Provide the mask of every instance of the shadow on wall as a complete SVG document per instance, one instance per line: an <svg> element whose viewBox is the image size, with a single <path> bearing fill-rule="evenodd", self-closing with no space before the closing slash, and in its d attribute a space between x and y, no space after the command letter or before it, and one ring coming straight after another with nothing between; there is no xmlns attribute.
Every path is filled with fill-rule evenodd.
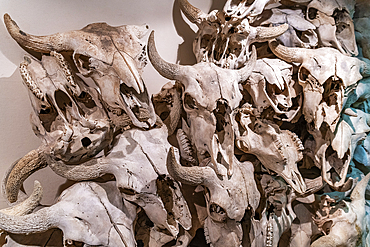
<svg viewBox="0 0 370 247"><path fill-rule="evenodd" d="M179 36L183 38L183 43L179 45L177 52L177 62L182 65L192 65L196 63L196 59L193 53L193 42L196 36L196 34L185 21L182 16L178 0L174 2L173 9L173 20L176 31ZM217 1L219 0L213 0L209 12L213 10L222 10L226 2L226 0Z"/></svg>

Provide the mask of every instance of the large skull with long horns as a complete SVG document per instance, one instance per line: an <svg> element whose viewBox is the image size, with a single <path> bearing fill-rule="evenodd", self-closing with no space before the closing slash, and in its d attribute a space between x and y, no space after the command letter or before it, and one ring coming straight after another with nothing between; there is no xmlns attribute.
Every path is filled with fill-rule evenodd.
<svg viewBox="0 0 370 247"><path fill-rule="evenodd" d="M27 34L21 30L8 14L4 14L4 21L9 33L21 46L34 52L49 53L52 51L61 52L73 52L72 58L79 72L83 75L92 78L99 88L103 99L113 119L119 119L128 115L134 125L144 128L148 128L154 125L156 119L153 106L149 99L147 90L141 76L142 70L146 63L145 47L140 40L147 32L149 26L135 26L126 25L115 27L110 26L105 23L92 23L80 30L54 34L47 36L38 36Z"/></svg>
<svg viewBox="0 0 370 247"><path fill-rule="evenodd" d="M227 176L225 171L223 176L217 175L213 167L209 158L204 161L202 167L198 166L188 167L182 166L176 161L173 148L169 153L167 168L171 176L181 183L193 186L203 186L206 205L207 216L204 222L204 230L207 242L216 247L226 246L235 247L240 247L243 239L243 233L241 221L248 209L253 214L258 206L260 196L254 178L254 167L252 163L248 161L241 163L234 156L235 162L235 172L232 177ZM222 171L227 168L221 167Z"/></svg>
<svg viewBox="0 0 370 247"><path fill-rule="evenodd" d="M338 122L344 101L344 90L359 81L364 76L369 76L368 66L369 62L365 60L360 60L356 58L352 58L344 55L335 49L326 47L317 49L293 48L286 47L277 43L276 41L272 41L269 45L273 53L278 57L290 63L299 63L298 79L299 83L303 88L304 100L302 109L307 123L314 123L315 128L319 129L322 123L326 122L333 133Z"/></svg>
<svg viewBox="0 0 370 247"><path fill-rule="evenodd" d="M160 74L168 79L180 81L184 88L182 98L184 111L187 113L186 125L184 129L189 129L187 134L191 139L196 149L199 162L209 157L217 170L219 165L227 166L229 175L231 175L234 156L234 146L233 111L239 104L242 98L238 83L245 81L251 73L256 60L256 52L253 48L253 53L250 60L246 66L238 70L223 69L211 63L199 63L192 66L183 66L166 62L159 55L155 47L153 31L148 42L148 55L154 67Z"/></svg>
<svg viewBox="0 0 370 247"><path fill-rule="evenodd" d="M221 67L235 69L242 67L248 60L250 45L255 42L265 42L281 35L288 29L288 25L284 24L276 27L254 27L249 25L248 19L243 16L237 16L233 15L227 11L213 11L209 14L204 13L199 9L193 6L186 0L179 1L181 9L189 20L197 25L199 29L195 40L193 44L193 51L198 62L212 62Z"/></svg>
<svg viewBox="0 0 370 247"><path fill-rule="evenodd" d="M119 247L136 246L134 235L133 223L135 219L137 206L126 201L119 197L119 193L118 189L113 187L112 183L99 185L93 182L82 182L76 184L62 192L56 203L49 207L44 207L37 211L26 215L12 215L8 212L0 212L0 228L8 232L16 234L25 234L25 235L45 232L53 228L59 228L63 233L63 246L96 246ZM36 245L38 238L33 241L32 247ZM10 246L26 246L19 243ZM37 246L45 246L45 240L42 244ZM32 239L32 235L28 236Z"/></svg>

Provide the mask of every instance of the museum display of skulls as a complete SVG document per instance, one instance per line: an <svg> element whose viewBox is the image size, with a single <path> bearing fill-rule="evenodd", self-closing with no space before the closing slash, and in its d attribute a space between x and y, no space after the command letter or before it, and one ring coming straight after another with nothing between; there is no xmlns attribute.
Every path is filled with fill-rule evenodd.
<svg viewBox="0 0 370 247"><path fill-rule="evenodd" d="M20 63L19 71L32 105L31 120L32 130L41 141L41 145L10 165L2 181L2 193L10 207L0 210L0 246L76 246L155 247L159 246L236 247L355 246L370 247L370 66L367 27L369 20L366 1L344 0L225 0L223 7L206 13L186 0L176 0L175 8L184 15L183 26L196 24L192 49L197 62L187 65L166 61L157 49L158 39L147 25L131 25L111 26L105 23L92 23L79 30L59 32L57 26L51 34L35 35L22 30L8 14L4 15L5 30L28 53ZM28 196L24 191L24 182L48 166L58 176L68 179L68 183L60 187L60 196L51 206L40 204L44 185L35 180L33 193ZM153 82L144 77L145 66L151 66L163 79L162 90L150 96L147 86Z"/></svg>

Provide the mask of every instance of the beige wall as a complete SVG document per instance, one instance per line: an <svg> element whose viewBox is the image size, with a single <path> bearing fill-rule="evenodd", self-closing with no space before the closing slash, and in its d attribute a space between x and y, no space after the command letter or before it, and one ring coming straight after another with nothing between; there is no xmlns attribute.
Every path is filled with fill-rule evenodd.
<svg viewBox="0 0 370 247"><path fill-rule="evenodd" d="M106 22L112 26L126 24L148 24L150 28L156 31L155 37L158 50L164 59L171 62L178 62L182 64L193 64L195 60L192 51L192 43L196 26L191 24L191 29L184 21L176 1L170 0L69 0L31 0L27 1L13 0L0 0L0 14L8 13L15 20L22 30L31 34L40 35L79 29L92 22ZM8 34L2 21L0 25L0 134L1 138L0 145L0 175L1 179L4 173L11 164L39 145L40 141L33 133L29 121L29 116L31 108L26 89L22 84L18 69L18 65L23 59L24 52ZM25 183L26 191L31 192L33 182L36 178L42 183L44 190L43 204L52 204L59 190L63 189L66 180L57 176L47 168L31 176ZM167 80L163 78L148 64L144 73L144 79L150 93L156 93ZM193 4L207 12L211 9L221 8L226 0L188 0ZM0 209L7 206L5 200L0 195Z"/></svg>

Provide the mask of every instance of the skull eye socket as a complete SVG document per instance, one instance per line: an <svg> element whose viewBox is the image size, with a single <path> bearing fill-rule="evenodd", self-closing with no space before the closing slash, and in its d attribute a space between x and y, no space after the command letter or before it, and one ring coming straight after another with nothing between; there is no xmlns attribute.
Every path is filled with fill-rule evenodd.
<svg viewBox="0 0 370 247"><path fill-rule="evenodd" d="M213 203L209 206L209 210L210 216L214 221L222 222L226 220L227 216L226 212L223 208L218 205L214 203Z"/></svg>
<svg viewBox="0 0 370 247"><path fill-rule="evenodd" d="M184 99L184 104L185 108L189 110L193 110L198 109L196 100L193 97L186 93Z"/></svg>
<svg viewBox="0 0 370 247"><path fill-rule="evenodd" d="M318 10L314 8L309 8L307 12L307 15L310 20L313 20L317 18L317 14Z"/></svg>

